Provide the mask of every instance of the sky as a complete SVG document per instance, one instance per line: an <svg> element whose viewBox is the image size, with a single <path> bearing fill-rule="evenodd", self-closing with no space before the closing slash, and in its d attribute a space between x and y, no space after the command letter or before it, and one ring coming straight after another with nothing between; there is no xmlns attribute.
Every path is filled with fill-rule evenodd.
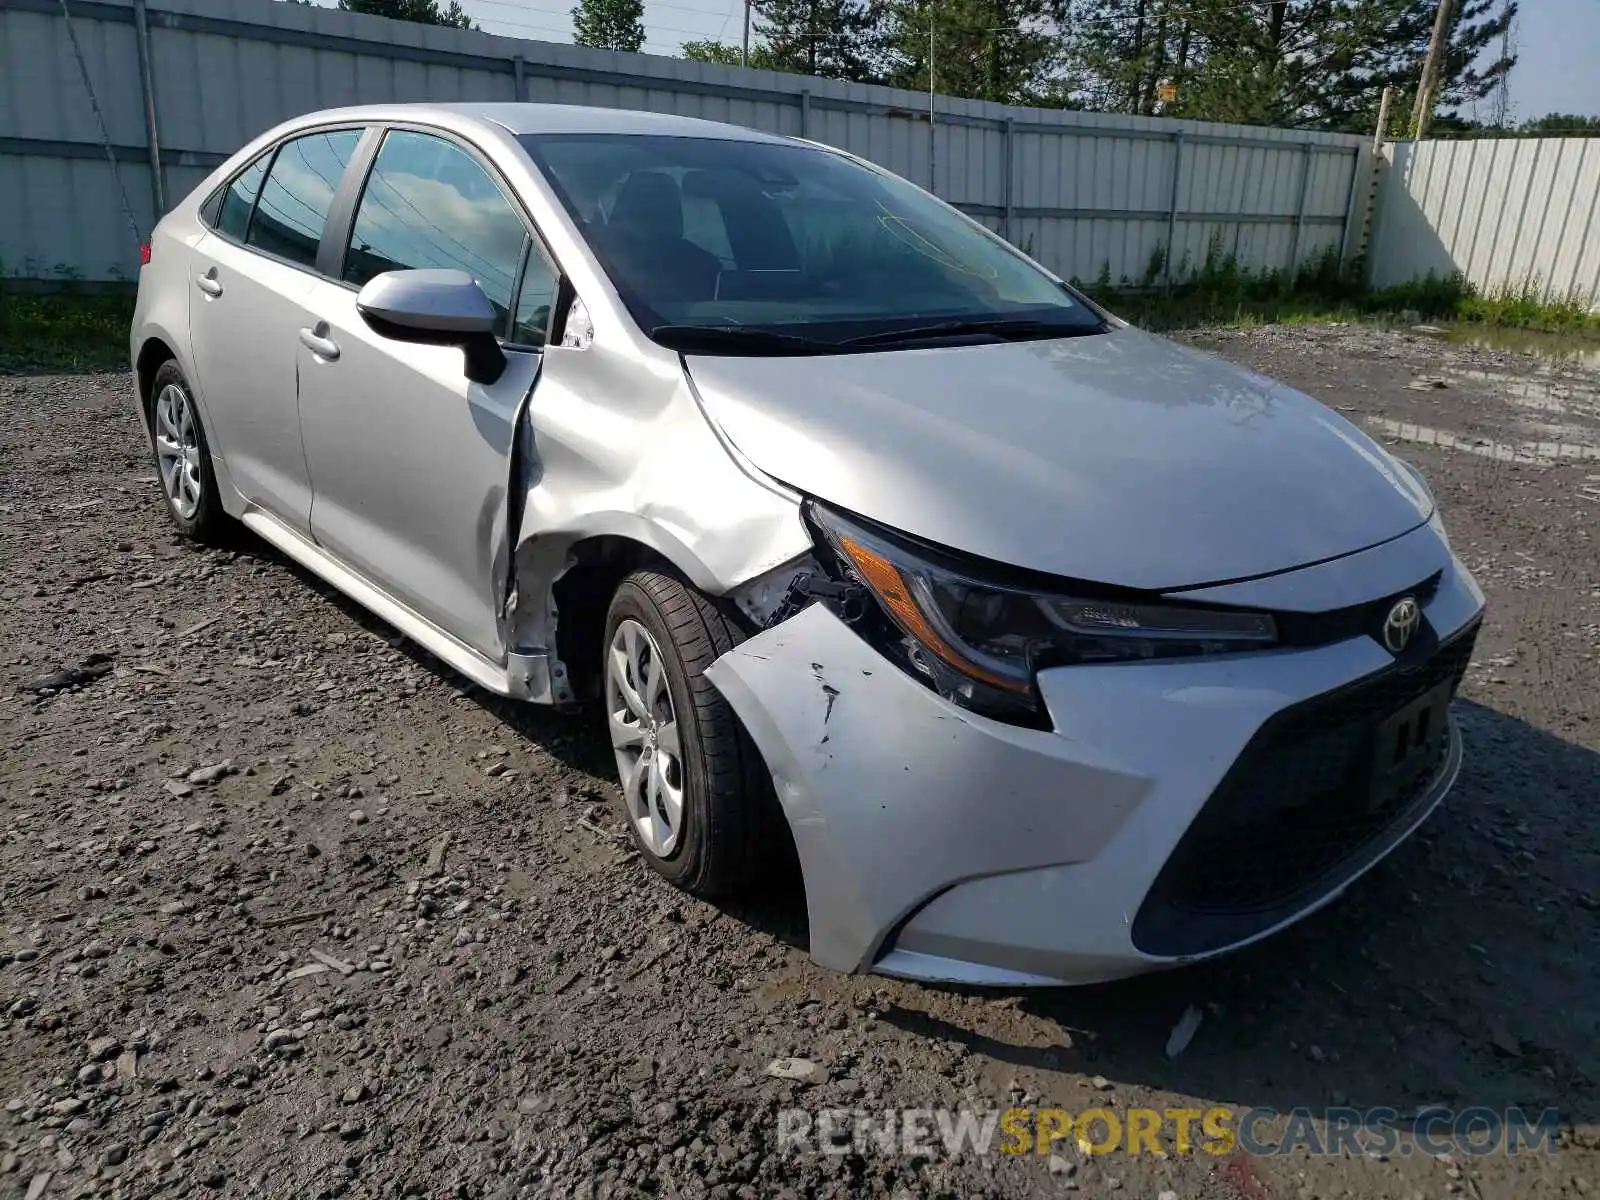
<svg viewBox="0 0 1600 1200"><path fill-rule="evenodd" d="M1522 0L1517 33L1520 60L1512 76L1510 97L1513 120L1519 121L1554 112L1600 115L1600 0ZM646 53L675 55L683 41L711 38L737 44L740 38L743 0L645 0ZM489 32L546 40L571 41L571 0L461 0L463 7Z"/></svg>
<svg viewBox="0 0 1600 1200"><path fill-rule="evenodd" d="M1511 76L1510 95L1513 119L1519 121L1554 112L1600 115L1600 8L1600 0L1521 0L1517 31L1519 61Z"/></svg>

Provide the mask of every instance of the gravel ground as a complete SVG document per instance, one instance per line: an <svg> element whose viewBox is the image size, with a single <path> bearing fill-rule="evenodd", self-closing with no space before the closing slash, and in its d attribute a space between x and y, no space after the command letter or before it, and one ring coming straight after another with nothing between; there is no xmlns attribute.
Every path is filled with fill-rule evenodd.
<svg viewBox="0 0 1600 1200"><path fill-rule="evenodd" d="M220 553L179 544L167 525L123 376L0 378L0 621L0 1195L893 1195L1090 1195L1267 1200L1317 1196L1519 1198L1600 1193L1600 983L1596 803L1600 798L1600 375L1511 354L1449 346L1421 334L1329 327L1216 333L1192 339L1334 403L1417 462L1433 480L1458 549L1486 585L1492 609L1458 708L1469 745L1460 787L1428 825L1345 898L1282 937L1219 963L1108 987L1018 995L945 990L820 972L805 957L803 907L792 889L724 911L674 893L629 853L614 812L609 749L598 726L489 699L257 541ZM776 1114L791 1107L1003 1106L1014 1103L1067 1107L1357 1106L1558 1106L1564 1125L1554 1155L1088 1156L1062 1141L1055 1155L780 1154ZM1163 1051L1175 1022L1193 1005L1202 1024L1177 1059ZM69 667L81 681L49 696L15 689Z"/></svg>

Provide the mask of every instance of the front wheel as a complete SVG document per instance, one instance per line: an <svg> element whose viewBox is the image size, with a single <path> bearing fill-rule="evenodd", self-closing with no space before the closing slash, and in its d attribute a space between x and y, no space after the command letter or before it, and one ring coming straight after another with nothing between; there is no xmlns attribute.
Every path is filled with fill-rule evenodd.
<svg viewBox="0 0 1600 1200"><path fill-rule="evenodd" d="M627 575L614 594L606 621L603 666L605 709L619 773L623 807L635 845L654 870L691 893L706 897L731 894L747 882L765 846L766 782L762 761L726 701L704 675L706 668L742 638L708 599L674 576L646 568Z"/></svg>

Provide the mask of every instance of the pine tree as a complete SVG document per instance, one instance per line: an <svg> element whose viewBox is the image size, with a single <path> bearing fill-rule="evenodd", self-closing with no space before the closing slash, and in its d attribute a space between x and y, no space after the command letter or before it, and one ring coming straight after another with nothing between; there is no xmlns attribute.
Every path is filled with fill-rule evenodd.
<svg viewBox="0 0 1600 1200"><path fill-rule="evenodd" d="M462 8L457 0L451 0L447 9L442 9L438 0L339 0L339 8L348 11L409 21L465 29L478 28Z"/></svg>
<svg viewBox="0 0 1600 1200"><path fill-rule="evenodd" d="M1263 5L1240 5L1234 0L1077 0L1072 27L1071 55L1090 80L1083 97L1091 108L1260 124L1370 130L1384 86L1395 86L1407 112L1418 81L1438 0L1269 0ZM1439 107L1467 105L1492 93L1515 62L1514 55L1492 53L1517 10L1514 0L1463 0L1454 17L1449 51L1442 66Z"/></svg>
<svg viewBox="0 0 1600 1200"><path fill-rule="evenodd" d="M939 93L1017 104L1062 105L1068 91L1060 74L1064 61L1062 27L1067 15L1067 0L899 0L892 7L890 42L894 54L893 81L900 86L925 90L930 86L930 25L932 32L931 86Z"/></svg>
<svg viewBox="0 0 1600 1200"><path fill-rule="evenodd" d="M761 65L796 73L862 82L878 81L882 65L884 41L880 11L867 0L756 0L753 6L756 16L756 30L764 44L767 61Z"/></svg>
<svg viewBox="0 0 1600 1200"><path fill-rule="evenodd" d="M574 41L579 45L600 49L633 52L640 52L645 40L642 0L582 0L571 11L574 30Z"/></svg>

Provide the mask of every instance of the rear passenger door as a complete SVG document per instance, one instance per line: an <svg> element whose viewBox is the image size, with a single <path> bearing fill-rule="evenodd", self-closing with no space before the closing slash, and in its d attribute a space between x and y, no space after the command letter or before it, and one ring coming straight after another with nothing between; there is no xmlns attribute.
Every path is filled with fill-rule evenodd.
<svg viewBox="0 0 1600 1200"><path fill-rule="evenodd" d="M262 154L228 183L218 205L206 207L212 225L191 256L190 344L214 453L223 459L232 485L250 505L267 512L303 534L309 532L311 489L298 423L296 361L303 302L312 285L322 233L342 177L363 134L360 128L340 128L301 134Z"/></svg>
<svg viewBox="0 0 1600 1200"><path fill-rule="evenodd" d="M348 249L328 277L314 283L306 299L300 360L301 424L314 494L310 526L318 543L433 625L484 656L499 661L505 652L497 615L507 574L507 487L517 418L539 370L557 283L556 270L497 172L476 150L441 133L393 127L386 132L355 206ZM471 273L499 313L507 368L492 385L466 379L461 349L386 339L368 325L355 308L359 288L379 272L420 268L457 268Z"/></svg>

